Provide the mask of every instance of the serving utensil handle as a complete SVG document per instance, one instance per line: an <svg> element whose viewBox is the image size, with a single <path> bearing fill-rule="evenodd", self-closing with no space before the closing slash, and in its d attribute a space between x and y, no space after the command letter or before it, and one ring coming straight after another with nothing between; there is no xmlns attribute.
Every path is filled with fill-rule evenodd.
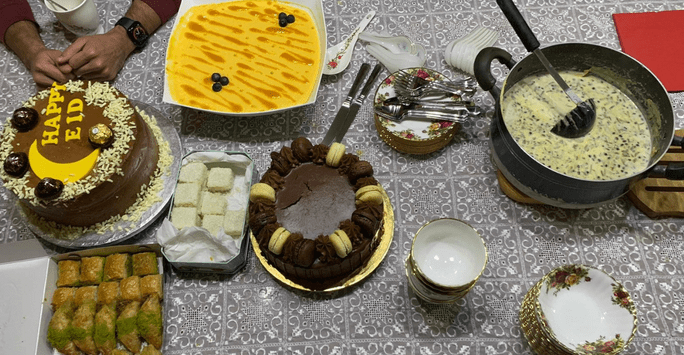
<svg viewBox="0 0 684 355"><path fill-rule="evenodd" d="M540 43L513 2L513 0L496 0L497 4L501 9L518 36L521 40L528 52L532 52L536 49L540 47Z"/></svg>
<svg viewBox="0 0 684 355"><path fill-rule="evenodd" d="M367 73L369 69L370 71L370 64L366 63L363 63L353 82L347 97L347 99L351 102L356 95L360 86L362 82L365 78Z"/></svg>

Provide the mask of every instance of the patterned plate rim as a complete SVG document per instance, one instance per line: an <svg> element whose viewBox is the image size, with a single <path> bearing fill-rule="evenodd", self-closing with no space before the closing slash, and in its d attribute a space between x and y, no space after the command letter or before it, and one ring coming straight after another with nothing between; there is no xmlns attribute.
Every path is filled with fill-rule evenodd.
<svg viewBox="0 0 684 355"><path fill-rule="evenodd" d="M376 120L386 129L388 133L401 139L416 142L424 142L436 139L446 135L456 126L453 122L445 121L425 121L419 123L424 123L424 130L430 130L429 137L425 138L415 137L415 130L395 130L397 123L380 117L376 114L374 114ZM377 87L373 103L374 107L379 105L383 100L396 96L393 87L394 78L396 73L392 73L381 81L380 85ZM429 80L438 80L442 81L447 79L445 75L439 72L428 68L421 67L417 68L403 69L411 74L423 72L425 75L417 75Z"/></svg>
<svg viewBox="0 0 684 355"><path fill-rule="evenodd" d="M618 354L628 347L636 334L638 320L635 306L629 294L625 289L624 286L611 275L600 269L591 266L580 264L571 264L558 267L552 270L541 279L538 286L539 288L537 296L534 300L534 304L540 327L551 339L555 343L563 350L572 354ZM617 297L619 303L623 298L626 303L617 304L614 299L612 300L614 304L628 311L632 318L632 325L631 332L628 338L623 340L622 345L618 342L610 351L603 349L606 351L596 349L596 353L588 349L579 350L570 348L571 344L567 344L561 341L556 335L550 325L547 321L539 299L542 295L542 291L545 287L549 291L549 285L553 285L552 277L555 277L559 271L578 268L586 271L588 276L589 269L612 280L611 285L617 288L625 294L618 297L616 295L617 290L613 289L613 297ZM577 344L576 347L589 346L596 348L594 345L585 343L583 344ZM599 338L593 342L602 341ZM580 279L577 283L581 282Z"/></svg>

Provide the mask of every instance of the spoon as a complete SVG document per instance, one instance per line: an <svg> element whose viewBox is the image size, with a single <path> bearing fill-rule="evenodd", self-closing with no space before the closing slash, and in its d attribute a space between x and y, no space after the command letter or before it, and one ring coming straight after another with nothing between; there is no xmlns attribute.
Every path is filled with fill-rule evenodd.
<svg viewBox="0 0 684 355"><path fill-rule="evenodd" d="M359 39L366 42L377 44L396 54L407 54L416 55L419 50L418 46L423 47L416 44L409 38L405 36L395 36L393 37L389 35L375 33L366 31L359 34Z"/></svg>
<svg viewBox="0 0 684 355"><path fill-rule="evenodd" d="M361 21L351 34L346 39L334 46L329 48L326 50L325 63L323 70L323 74L329 75L333 75L341 72L347 68L351 60L351 56L359 35L368 25L375 15L375 11L370 11Z"/></svg>
<svg viewBox="0 0 684 355"><path fill-rule="evenodd" d="M481 109L471 101L443 101L421 100L417 100L407 99L403 97L395 96L384 100L381 105L383 111L390 112L397 112L406 109L442 109L450 111L461 111L465 109L471 113L477 115L481 114Z"/></svg>
<svg viewBox="0 0 684 355"><path fill-rule="evenodd" d="M566 83L541 51L539 42L512 0L495 0L501 9L527 50L536 55L542 64L564 92L577 106L563 117L551 130L552 133L565 138L578 138L586 135L592 128L595 122L596 116L595 102L591 98L583 102Z"/></svg>
<svg viewBox="0 0 684 355"><path fill-rule="evenodd" d="M432 112L437 112L458 117L464 117L470 114L479 115L481 112L480 108L470 101L454 102L414 101L407 102L398 97L393 97L383 101L381 105L375 107L376 112L385 114L390 116L399 117L405 116L407 112L425 111Z"/></svg>
<svg viewBox="0 0 684 355"><path fill-rule="evenodd" d="M416 44L417 51L415 55L411 55L406 53L397 54L392 52L379 44L370 43L365 46L367 52L373 56L385 66L389 72L393 73L402 69L418 67L422 67L425 63L426 57L425 49L422 45Z"/></svg>
<svg viewBox="0 0 684 355"><path fill-rule="evenodd" d="M448 111L433 109L407 109L394 113L383 112L380 108L376 107L374 110L377 115L381 117L389 120L398 122L406 119L417 120L435 120L455 122L463 122L468 115L467 110L461 111Z"/></svg>

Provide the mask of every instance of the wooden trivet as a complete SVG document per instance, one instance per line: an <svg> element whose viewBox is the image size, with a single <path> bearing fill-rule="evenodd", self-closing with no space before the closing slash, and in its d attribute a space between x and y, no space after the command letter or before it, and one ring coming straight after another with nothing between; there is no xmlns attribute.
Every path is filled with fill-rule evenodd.
<svg viewBox="0 0 684 355"><path fill-rule="evenodd" d="M511 184L501 172L497 169L497 178L500 188L508 197L517 202L528 204L544 204L528 196Z"/></svg>
<svg viewBox="0 0 684 355"><path fill-rule="evenodd" d="M651 218L676 217L684 217L684 181L680 181L668 180L664 178L646 178L633 183L627 195L631 202L644 213ZM668 151L660 160L658 164L666 164L674 162L684 162L684 152L683 148L671 146ZM679 136L684 135L684 130L678 130L674 133Z"/></svg>

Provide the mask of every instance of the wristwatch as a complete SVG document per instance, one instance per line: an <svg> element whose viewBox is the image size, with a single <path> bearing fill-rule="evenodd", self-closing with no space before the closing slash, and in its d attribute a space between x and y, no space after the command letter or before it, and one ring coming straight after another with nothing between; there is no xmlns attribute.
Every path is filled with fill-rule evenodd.
<svg viewBox="0 0 684 355"><path fill-rule="evenodd" d="M129 38L133 43L137 49L142 49L146 45L149 35L145 29L140 22L131 19L126 17L122 17L115 25L122 26L126 31Z"/></svg>

